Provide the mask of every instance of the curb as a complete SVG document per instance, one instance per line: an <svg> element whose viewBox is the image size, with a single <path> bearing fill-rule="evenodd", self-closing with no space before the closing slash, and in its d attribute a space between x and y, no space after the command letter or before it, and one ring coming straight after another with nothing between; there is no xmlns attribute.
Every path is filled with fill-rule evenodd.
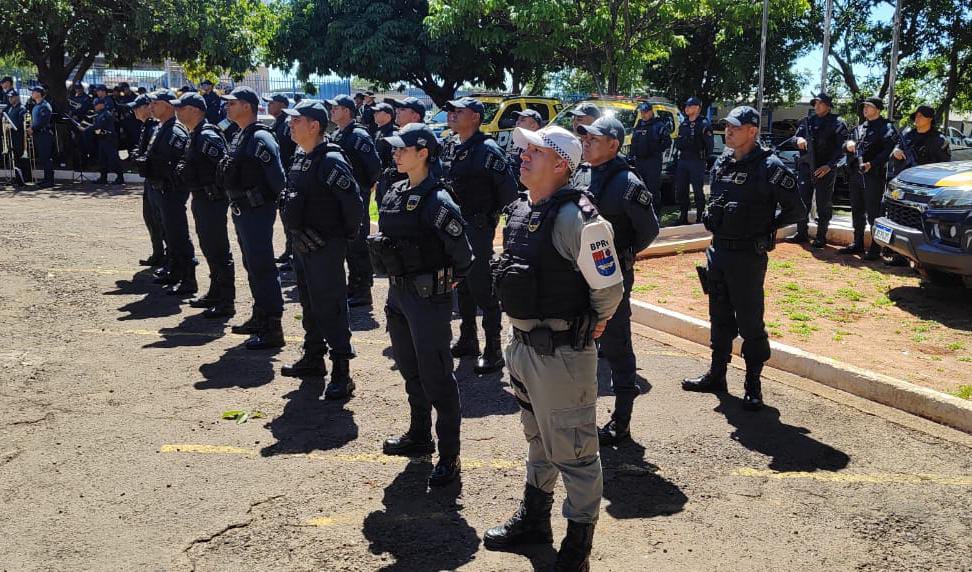
<svg viewBox="0 0 972 572"><path fill-rule="evenodd" d="M875 402L955 428L972 435L972 402L908 383L885 375L863 369L771 340L772 355L766 365ZM631 300L632 318L636 323L706 346L709 342L710 326L706 321L637 300ZM741 340L735 339L733 353L740 356Z"/></svg>
<svg viewBox="0 0 972 572"><path fill-rule="evenodd" d="M638 253L637 260L667 256L675 254L704 251L711 242L711 236L698 237L681 240L664 241L665 236L664 231L668 229L683 229L687 227L666 227L659 236L655 243ZM853 228L832 225L828 230L827 235L828 244L845 246L853 242ZM777 242L781 242L785 237L796 232L796 225L790 225L777 231ZM815 234L817 229L816 223L809 223L810 234ZM702 225L697 225L700 231ZM866 235L865 241L869 242Z"/></svg>
<svg viewBox="0 0 972 572"><path fill-rule="evenodd" d="M96 172L76 172L68 170L56 169L54 172L54 179L64 181L73 182L78 175L82 175L91 182L100 177L100 173ZM136 173L124 172L123 176L126 184L135 183L143 183L145 179ZM8 169L0 169L0 177L12 177L12 172ZM34 170L33 172L35 181L40 180L43 176L43 170Z"/></svg>

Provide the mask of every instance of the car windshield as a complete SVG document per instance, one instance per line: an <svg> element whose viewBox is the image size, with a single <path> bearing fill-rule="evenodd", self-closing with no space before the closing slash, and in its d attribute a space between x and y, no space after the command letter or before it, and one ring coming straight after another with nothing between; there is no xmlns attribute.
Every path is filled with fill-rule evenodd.
<svg viewBox="0 0 972 572"><path fill-rule="evenodd" d="M612 116L618 119L625 127L627 134L632 131L637 119L635 108L627 108L607 103L599 103L598 106L602 112L602 116ZM577 106L570 106L561 111L554 119L552 123L570 131L571 129L573 117L568 112Z"/></svg>

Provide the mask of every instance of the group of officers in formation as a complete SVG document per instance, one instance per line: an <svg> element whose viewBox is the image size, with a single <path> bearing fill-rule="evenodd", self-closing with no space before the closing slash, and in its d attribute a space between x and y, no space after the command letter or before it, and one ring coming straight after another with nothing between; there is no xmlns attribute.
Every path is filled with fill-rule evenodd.
<svg viewBox="0 0 972 572"><path fill-rule="evenodd" d="M569 524L557 556L557 570L587 570L603 486L599 447L629 440L633 403L638 391L630 322L635 256L657 237L661 162L654 150L672 135L644 103L634 134L631 161L622 152L626 127L596 106L583 104L572 110L572 131L547 125L535 110L520 111L509 154L479 129L486 109L477 98L463 97L445 104L451 136L442 142L425 123L426 105L414 97L376 102L372 93L290 103L283 95L267 99L273 125L258 122L259 95L247 86L218 97L209 89L203 93L162 90L138 96L126 104L141 127L132 154L145 183L143 214L152 242L153 254L139 263L154 267L155 281L210 319L235 316L235 269L227 228L228 212L234 225L253 302L251 315L231 331L249 336L244 347L257 350L284 347L280 263L294 270L305 333L301 357L281 369L282 376L328 376L325 399L350 399L355 389L349 364L356 354L349 323L349 307L372 305L374 275L390 281L384 307L395 363L404 380L410 416L406 431L383 442L386 455L439 455L427 483L436 488L460 478L460 394L454 372L454 358L473 357L478 376L507 369L528 445L524 499L509 520L484 532L484 544L492 550L553 541L550 522L555 482L561 475L567 492L562 511ZM777 229L799 223L798 240L806 239L808 191L816 194L821 229L826 229L835 163L843 154L860 164L854 221L874 221L875 173L902 149L923 158L937 157L938 138L928 135L927 109L919 108L909 143L890 144L891 125L879 117L880 99L864 104L866 121L852 135L830 111L831 99L823 93L814 99L815 114L798 131L797 146L813 150L816 161L795 174L759 142L760 116L751 106L736 107L725 118L727 152L712 166L710 196L706 205L701 184L713 132L695 97L688 100L677 146L686 149L677 169L678 185L694 185L696 208L713 237L702 278L710 303L712 360L707 373L682 382L687 391L724 392L733 339L741 334L746 367L743 407L755 411L762 406L760 372L771 351L763 320L763 280ZM609 362L615 405L610 419L600 428L595 422L598 356ZM190 199L197 239L209 269L208 289L198 296L195 253L185 209ZM278 211L287 237L287 251L275 259L272 238ZM461 319L460 335L453 344L451 324L455 295ZM373 190L378 207L377 230L373 232L368 213ZM508 317L512 333L504 349L501 337L501 313ZM494 236L504 215L502 254L494 254Z"/></svg>

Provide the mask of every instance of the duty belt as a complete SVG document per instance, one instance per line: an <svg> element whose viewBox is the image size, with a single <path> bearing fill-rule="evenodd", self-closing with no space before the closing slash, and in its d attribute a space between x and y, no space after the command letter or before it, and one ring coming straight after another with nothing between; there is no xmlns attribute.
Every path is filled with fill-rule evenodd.
<svg viewBox="0 0 972 572"><path fill-rule="evenodd" d="M537 327L530 331L526 331L513 327L513 332L514 338L525 345L534 348L537 353L541 355L554 355L554 350L559 347L564 346L571 346L573 343L573 336L570 330L558 331L554 331L546 327Z"/></svg>
<svg viewBox="0 0 972 572"><path fill-rule="evenodd" d="M442 295L452 292L452 283L454 279L452 268L443 268L432 272L415 275L395 276L389 276L389 284L395 286L412 291L424 298L428 298L435 295Z"/></svg>
<svg viewBox="0 0 972 572"><path fill-rule="evenodd" d="M713 237L712 241L712 245L718 248L733 251L749 251L761 253L771 250L768 239L728 239Z"/></svg>

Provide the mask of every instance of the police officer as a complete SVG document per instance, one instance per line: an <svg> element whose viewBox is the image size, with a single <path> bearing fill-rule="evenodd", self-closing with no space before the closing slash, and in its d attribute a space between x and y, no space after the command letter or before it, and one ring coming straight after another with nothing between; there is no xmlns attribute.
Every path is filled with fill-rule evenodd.
<svg viewBox="0 0 972 572"><path fill-rule="evenodd" d="M199 85L199 92L202 96L206 104L206 121L213 125L217 125L225 119L222 103L219 96L214 90L214 83L208 79L203 79Z"/></svg>
<svg viewBox="0 0 972 572"><path fill-rule="evenodd" d="M283 199L282 218L295 250L294 265L305 333L302 357L295 362L280 369L284 376L327 375L323 357L330 352L333 370L324 394L326 399L341 399L350 397L355 387L349 371L349 361L355 357L349 325L344 264L348 240L357 236L363 206L350 164L339 146L327 143L326 132L329 116L323 101L303 100L294 108L283 111L290 117L293 138L299 147L293 165L287 174L287 188Z"/></svg>
<svg viewBox="0 0 972 572"><path fill-rule="evenodd" d="M892 152L892 171L889 178L892 178L905 169L915 166L933 163L950 162L952 158L949 142L935 126L936 110L928 105L919 105L916 110L909 116L914 125L903 130L895 147Z"/></svg>
<svg viewBox="0 0 972 572"><path fill-rule="evenodd" d="M119 135L116 120L111 111L106 108L106 101L100 97L94 100L94 108L96 113L92 127L97 142L98 160L101 175L95 184L108 184L108 171L114 172L116 176L112 184L124 184L124 176L118 154Z"/></svg>
<svg viewBox="0 0 972 572"><path fill-rule="evenodd" d="M657 217L660 213L662 204L661 187L661 177L664 153L672 146L671 126L668 120L655 116L651 102L641 102L638 107L639 119L633 130L630 149L630 156L639 176L652 196L652 203Z"/></svg>
<svg viewBox="0 0 972 572"><path fill-rule="evenodd" d="M411 123L425 123L426 105L417 98L409 96L401 100L390 98L385 98L384 102L392 106L395 110L395 122L397 126L402 127Z"/></svg>
<svg viewBox="0 0 972 572"><path fill-rule="evenodd" d="M228 201L225 192L219 183L218 166L226 152L226 143L219 129L205 120L206 104L201 94L188 92L172 103L179 121L189 132L190 138L184 154L176 167L176 176L179 185L188 190L193 198L191 206L200 247L209 267L209 288L203 296L190 301L189 306L204 309L203 317L212 319L230 317L235 314L235 289L234 266L228 237L227 224Z"/></svg>
<svg viewBox="0 0 972 572"><path fill-rule="evenodd" d="M797 179L801 197L807 210L815 199L817 207L817 233L811 247L820 248L825 246L828 227L832 217L834 184L836 179L836 166L843 154L843 144L848 135L848 128L842 119L832 113L832 99L827 93L820 93L810 101L814 111L797 127L794 139L801 154L797 164ZM802 243L808 241L808 222L800 222L797 233L787 238L788 243Z"/></svg>
<svg viewBox="0 0 972 572"><path fill-rule="evenodd" d="M457 294L461 318L460 337L452 348L453 357L477 356L474 372L481 375L501 370L504 365L501 342L501 312L498 301L491 289L489 263L493 256L493 243L501 210L517 198L517 184L505 154L496 142L479 130L485 109L479 100L469 97L447 102L442 108L448 112L448 125L458 137L460 143L455 147L448 176L457 195L464 219L468 224L467 232L474 255L474 261L467 280L460 283ZM477 306L483 310L482 324L485 336L485 348L480 355L476 324Z"/></svg>
<svg viewBox="0 0 972 572"><path fill-rule="evenodd" d="M688 224L688 213L690 208L689 185L692 187L696 209L696 223L700 219L705 206L704 181L707 159L714 147L713 131L707 118L700 117L701 103L697 97L691 97L685 101L684 110L685 117L680 124L678 136L674 144L679 152L675 176L675 185L676 195L681 211L678 224L683 225Z"/></svg>
<svg viewBox="0 0 972 572"><path fill-rule="evenodd" d="M362 93L362 101L359 114L360 123L364 125L369 134L374 138L378 127L374 117L374 107L375 103L374 92L369 90Z"/></svg>
<svg viewBox="0 0 972 572"><path fill-rule="evenodd" d="M227 117L239 127L220 164L223 185L227 193L253 301L252 315L247 321L232 328L233 333L251 335L244 347L254 350L282 347L285 343L281 323L283 302L278 272L273 255L273 228L277 210L277 200L285 185L285 175L279 154L279 148L271 131L257 120L259 97L251 87L239 86L221 98L227 102Z"/></svg>
<svg viewBox="0 0 972 572"><path fill-rule="evenodd" d="M611 223L614 234L615 255L623 275L624 295L600 340L600 347L611 368L613 390L616 396L613 417L599 432L601 444L612 445L628 438L633 402L638 393L636 382L636 361L632 345L630 295L634 280L634 263L636 254L645 248L657 237L659 230L658 220L652 207L652 195L619 151L624 142L625 128L618 119L604 116L598 119L590 126L578 125L583 145L583 157L591 166L592 171L589 191L600 214Z"/></svg>
<svg viewBox="0 0 972 572"><path fill-rule="evenodd" d="M43 169L44 175L43 179L36 188L46 188L54 185L54 136L52 120L52 109L50 103L45 99L46 89L39 85L32 88L31 97L34 104L30 111L31 115L31 125L26 132L32 137L36 162Z"/></svg>
<svg viewBox="0 0 972 572"><path fill-rule="evenodd" d="M763 321L764 309L763 287L768 259L767 252L775 247L775 230L806 218L806 211L799 196L795 177L771 151L760 146L758 140L760 118L756 110L745 105L732 110L726 118L726 153L717 160L712 170L710 200L702 222L714 237L706 252L707 266L703 287L709 297L712 360L709 370L702 376L683 380L682 388L687 391L722 392L727 391L726 374L734 338L740 334L743 339L742 352L746 366L744 408L755 411L763 406L760 375L764 362L770 357L770 346Z"/></svg>
<svg viewBox="0 0 972 572"><path fill-rule="evenodd" d="M23 134L24 122L27 112L21 103L19 92L13 88L3 93L9 105L5 112L16 130L10 140L14 161L14 174L13 179L16 186L24 186L31 176L29 160L24 155L24 139Z"/></svg>
<svg viewBox="0 0 972 572"><path fill-rule="evenodd" d="M286 95L280 94L273 94L272 96L263 98L267 104L267 110L270 115L275 117L270 129L275 134L280 151L280 155L285 171L288 171L294 160L293 156L296 150L296 145L291 137L288 116L284 111L289 105L289 101Z"/></svg>
<svg viewBox="0 0 972 572"><path fill-rule="evenodd" d="M147 182L159 192L161 212L167 247L168 274L159 278L160 283L169 285L168 293L186 298L196 293L197 289L194 248L189 232L186 206L190 191L175 177L176 167L182 158L189 140L189 133L183 125L177 122L173 103L178 97L169 89L162 89L150 95L152 115L159 123L148 145L143 168Z"/></svg>
<svg viewBox="0 0 972 572"><path fill-rule="evenodd" d="M883 196L886 182L886 166L898 136L895 127L880 114L884 107L883 99L876 97L869 97L863 104L862 111L865 121L855 128L844 145L847 161L854 234L854 240L852 244L837 251L842 254L864 254L863 260L877 260L880 255L880 245L872 240L868 251L864 253L864 242L865 224L869 225L873 231L874 222L881 213Z"/></svg>
<svg viewBox="0 0 972 572"><path fill-rule="evenodd" d="M395 148L394 157L398 169L407 175L407 179L396 183L385 195L379 209L379 232L369 237L369 246L378 272L389 276L390 283L385 312L395 361L404 379L410 410L410 427L402 436L388 438L382 448L389 455L417 456L431 454L436 448L431 436L432 408L436 410L436 434L438 438L439 459L429 478L429 486L444 486L460 476L460 398L450 355L452 299L451 295L455 282L463 280L471 264L471 250L460 211L444 183L430 172L439 143L431 129L420 122L405 126L387 141Z"/></svg>
<svg viewBox="0 0 972 572"><path fill-rule="evenodd" d="M368 254L367 237L370 232L370 212L371 190L381 174L380 161L373 140L364 127L355 121L356 107L353 99L346 95L340 95L327 102L331 107L331 120L338 127L331 135L332 141L341 147L350 159L364 207L361 216L361 224L358 236L349 242L347 252L347 263L349 271L348 290L348 302L350 307L371 306L372 299L373 272Z"/></svg>
<svg viewBox="0 0 972 572"><path fill-rule="evenodd" d="M521 408L521 422L529 445L524 498L519 510L506 522L485 532L484 545L488 548L508 548L524 543L552 543L550 516L556 479L562 474L567 494L563 509L569 525L557 557L556 570L587 571L603 486L596 425L597 353L594 342L604 331L623 295L622 275L610 224L602 218L586 193L570 185L571 173L582 161L582 145L576 136L556 125L533 132L515 128L513 142L524 150L520 177L530 193L508 207L503 254L494 267L495 286L511 323L513 336L506 350L511 383Z"/></svg>
<svg viewBox="0 0 972 572"><path fill-rule="evenodd" d="M77 82L72 85L72 94L69 96L70 116L80 123L91 121L91 116L93 112L93 103L91 98L85 91L82 83Z"/></svg>
<svg viewBox="0 0 972 572"><path fill-rule="evenodd" d="M113 112L115 107L115 102L108 89L105 84L96 84L94 87L95 94L95 98L100 98L105 100L105 104L107 109Z"/></svg>
<svg viewBox="0 0 972 572"><path fill-rule="evenodd" d="M579 137L578 127L582 125L590 125L602 115L601 109L593 103L588 102L580 104L572 110L567 113L572 116L571 125L571 130ZM591 169L589 164L585 161L580 164L573 174L571 184L575 187L586 187L590 185L591 177Z"/></svg>
<svg viewBox="0 0 972 572"><path fill-rule="evenodd" d="M164 228L162 223L160 203L161 199L160 192L146 180L143 189L142 213L152 246L152 254L148 258L139 260L140 266L161 267L166 263ZM151 138L158 126L158 121L151 116L150 99L147 95L139 95L134 101L128 104L137 120L142 123L138 141L132 155L132 159L137 168L141 169L145 162L145 158ZM144 173L138 173L144 177Z"/></svg>
<svg viewBox="0 0 972 572"><path fill-rule="evenodd" d="M12 76L5 76L0 79L0 105L6 106L10 105L8 93L14 89L14 82Z"/></svg>
<svg viewBox="0 0 972 572"><path fill-rule="evenodd" d="M120 82L116 88L116 95L114 99L116 105L115 110L119 133L119 147L125 149L131 154L137 144L141 125L135 117L129 104L135 100L137 96L131 89L128 82Z"/></svg>
<svg viewBox="0 0 972 572"><path fill-rule="evenodd" d="M393 159L393 147L385 140L395 134L395 124L394 120L395 110L390 104L382 102L373 106L373 116L376 126L374 137L376 147L381 165L381 174L376 187L376 203L380 205L384 195L394 182L404 179L405 175L398 172Z"/></svg>
<svg viewBox="0 0 972 572"><path fill-rule="evenodd" d="M542 117L539 112L533 109L525 109L527 110L513 112L517 117L515 126L530 131L537 131L545 125ZM526 189L519 180L519 168L522 163L521 154L523 150L511 145L508 154L508 158L514 177L517 181L517 186L520 191L525 191Z"/></svg>

